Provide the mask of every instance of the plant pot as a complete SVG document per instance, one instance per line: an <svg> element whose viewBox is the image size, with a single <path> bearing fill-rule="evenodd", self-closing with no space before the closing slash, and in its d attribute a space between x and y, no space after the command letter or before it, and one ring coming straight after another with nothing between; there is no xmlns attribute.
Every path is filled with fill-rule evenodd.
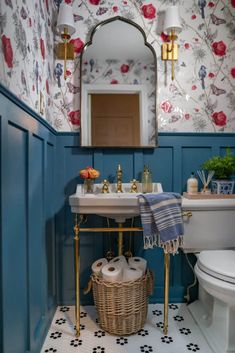
<svg viewBox="0 0 235 353"><path fill-rule="evenodd" d="M213 180L211 181L211 185L212 193L215 194L232 194L233 192L234 185L235 181L233 180Z"/></svg>

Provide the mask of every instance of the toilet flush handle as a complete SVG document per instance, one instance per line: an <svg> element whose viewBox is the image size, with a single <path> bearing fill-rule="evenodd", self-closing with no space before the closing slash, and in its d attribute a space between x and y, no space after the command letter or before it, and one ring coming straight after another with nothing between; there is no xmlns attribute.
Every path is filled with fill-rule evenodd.
<svg viewBox="0 0 235 353"><path fill-rule="evenodd" d="M192 217L192 212L190 211L183 211L182 213L182 217L187 217L188 218Z"/></svg>

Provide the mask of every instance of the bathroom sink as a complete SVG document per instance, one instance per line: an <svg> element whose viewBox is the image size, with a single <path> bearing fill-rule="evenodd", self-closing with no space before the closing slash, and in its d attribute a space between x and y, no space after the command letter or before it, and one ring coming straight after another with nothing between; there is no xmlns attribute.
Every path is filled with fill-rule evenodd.
<svg viewBox="0 0 235 353"><path fill-rule="evenodd" d="M102 184L94 184L94 193L90 194L85 194L83 189L83 185L79 184L77 186L76 193L69 197L69 203L71 207L71 211L74 213L83 214L94 214L113 219L119 223L123 223L127 219L139 215L138 195L142 194L141 193L141 185L138 185L138 193L130 193L131 184L127 183L123 183L122 186L123 193L116 193L116 184L109 184L110 193L104 194L101 192L102 188ZM153 183L153 193L158 193L163 192L161 183Z"/></svg>

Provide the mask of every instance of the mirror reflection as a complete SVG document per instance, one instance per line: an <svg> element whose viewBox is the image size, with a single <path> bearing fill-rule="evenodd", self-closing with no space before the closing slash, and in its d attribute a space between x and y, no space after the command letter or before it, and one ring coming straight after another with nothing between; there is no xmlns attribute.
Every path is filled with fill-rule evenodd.
<svg viewBox="0 0 235 353"><path fill-rule="evenodd" d="M146 40L145 34L139 26L131 21L118 16L100 23L91 33L90 40L84 47L81 57L81 145L89 147L156 147L157 131L156 106L156 85L157 77L156 56L153 47Z"/></svg>

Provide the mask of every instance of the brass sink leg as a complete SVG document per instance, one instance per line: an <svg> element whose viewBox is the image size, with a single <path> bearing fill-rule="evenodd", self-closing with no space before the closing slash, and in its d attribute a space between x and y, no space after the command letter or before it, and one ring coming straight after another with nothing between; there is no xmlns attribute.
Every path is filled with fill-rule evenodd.
<svg viewBox="0 0 235 353"><path fill-rule="evenodd" d="M118 254L119 256L122 255L123 251L123 232L120 230L118 233ZM118 227L120 228L124 227L122 225L122 223L118 223Z"/></svg>
<svg viewBox="0 0 235 353"><path fill-rule="evenodd" d="M169 293L169 279L170 261L170 254L168 253L164 253L164 326L163 331L164 335L167 335L168 333L168 311Z"/></svg>
<svg viewBox="0 0 235 353"><path fill-rule="evenodd" d="M79 231L78 216L76 213L75 218L74 235L74 262L75 270L75 297L76 295L75 302L75 311L76 331L76 337L80 336L80 263L79 244L80 240L79 235Z"/></svg>

